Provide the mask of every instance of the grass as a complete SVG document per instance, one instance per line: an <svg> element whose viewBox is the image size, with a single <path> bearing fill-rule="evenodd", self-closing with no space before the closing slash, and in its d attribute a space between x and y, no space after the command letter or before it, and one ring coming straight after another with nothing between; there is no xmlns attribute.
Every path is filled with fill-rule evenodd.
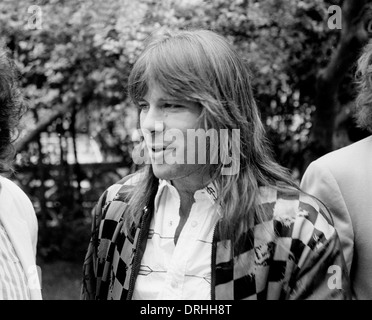
<svg viewBox="0 0 372 320"><path fill-rule="evenodd" d="M80 300L80 290L82 275L82 264L75 262L61 261L45 262L39 261L38 264L41 269L42 281L42 294L43 300Z"/></svg>

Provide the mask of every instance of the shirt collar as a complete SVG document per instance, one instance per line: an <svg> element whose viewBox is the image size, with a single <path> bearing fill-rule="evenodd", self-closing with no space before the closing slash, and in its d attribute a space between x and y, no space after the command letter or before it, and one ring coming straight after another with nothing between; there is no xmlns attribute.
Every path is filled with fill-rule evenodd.
<svg viewBox="0 0 372 320"><path fill-rule="evenodd" d="M216 203L217 197L217 190L214 182L212 181L205 187L199 190L198 190L194 193L194 197L195 201L199 201L205 199L207 199L213 203L213 204ZM170 181L166 180L159 179L159 185L157 193L155 199L155 207L157 210L160 197L166 187L167 188L172 192L172 194L179 198L179 196L178 192L174 186L172 185Z"/></svg>

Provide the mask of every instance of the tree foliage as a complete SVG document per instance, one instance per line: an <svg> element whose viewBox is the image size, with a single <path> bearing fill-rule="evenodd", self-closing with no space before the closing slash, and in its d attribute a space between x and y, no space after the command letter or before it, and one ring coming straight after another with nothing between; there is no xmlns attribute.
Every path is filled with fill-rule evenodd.
<svg viewBox="0 0 372 320"><path fill-rule="evenodd" d="M38 0L5 0L0 5L0 26L1 38L11 50L22 74L21 82L29 109L22 120L24 125L17 143L19 169L35 164L38 170L17 177L25 186L37 178L36 188L29 191L34 197L37 208L52 211L63 220L86 209L81 207L81 197L64 192L72 186L79 189L84 179L91 182L84 195L91 194L91 199L97 199L101 191L121 175L118 171L110 175L107 168L99 174L97 169L87 173L79 167L75 145L75 158L76 166L72 169L65 165L69 150L66 146L71 137L74 142L77 135L86 135L98 144L105 162L122 163L124 167L130 166L131 134L136 124L136 110L128 99L126 86L129 73L136 58L143 48L144 41L151 33L160 28L178 29L201 28L212 29L224 35L251 66L253 88L258 104L278 161L293 171L295 177L299 178L305 167L304 151L314 150L321 141L314 139L310 145L309 140L315 113L328 106L319 106L319 73L327 68L336 54L343 35L342 30L331 30L327 23L329 17L328 8L331 4L338 4L349 10L351 1L345 0L341 2L321 0L177 0ZM343 68L336 90L337 105L332 112L334 118L342 114L340 123L350 118L344 110L352 105L355 93L353 83L353 61L358 51L356 47L353 56ZM60 157L56 160L51 156L55 150L47 148L41 136L46 133L48 137L55 134L60 144ZM55 196L47 198L61 204L53 209L41 200L49 192ZM341 146L351 142L353 137L348 135L336 146ZM57 169L40 170L42 165L60 165ZM46 182L50 180L59 182L51 189ZM35 6L41 10L41 17L31 10ZM348 27L348 19L362 19L362 17L344 16ZM337 131L333 119L329 119L332 130ZM66 180L66 175L72 176L74 181L70 183ZM93 176L96 172L100 183L96 184ZM327 119L323 120L321 127L327 126ZM352 122L348 131L356 129ZM360 4L366 5L370 2L361 0ZM348 30L352 34L358 29Z"/></svg>
<svg viewBox="0 0 372 320"><path fill-rule="evenodd" d="M139 0L78 1L68 0L40 1L36 3L42 10L41 30L26 27L32 16L27 10L34 2L23 0L5 2L1 19L1 28L6 41L22 70L25 93L30 105L30 111L23 137L18 144L19 151L24 150L33 139L57 118L69 116L74 111L77 116L76 127L83 132L87 132L99 142L103 150L119 155L125 152L123 140L130 132L128 125L123 125L131 106L126 95L126 82L131 66L142 49L144 39L157 28L181 29L186 28L205 28L212 29L226 36L251 65L253 87L272 140L276 143L279 160L293 169L300 167L302 159L295 160L305 148L311 125L311 116L316 104L316 86L319 70L327 65L338 43L342 31L329 29L327 25L329 3L322 0L279 0L263 0L207 1L199 0L185 1L165 0L161 1ZM341 97L346 103L352 100L352 88ZM351 87L349 78L346 86Z"/></svg>

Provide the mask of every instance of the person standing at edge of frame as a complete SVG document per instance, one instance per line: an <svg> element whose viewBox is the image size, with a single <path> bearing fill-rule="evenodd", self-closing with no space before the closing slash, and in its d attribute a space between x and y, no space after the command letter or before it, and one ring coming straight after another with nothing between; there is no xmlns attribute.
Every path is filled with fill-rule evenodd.
<svg viewBox="0 0 372 320"><path fill-rule="evenodd" d="M11 170L11 160L14 155L14 148L12 144L12 138L24 109L23 99L17 83L18 72L13 61L9 57L8 51L3 44L0 44L0 300L41 300L40 280L37 272L36 259L36 250L38 231L38 225L36 215L30 199L26 195L17 185L4 176Z"/></svg>
<svg viewBox="0 0 372 320"><path fill-rule="evenodd" d="M335 227L339 234L350 277L352 294L353 299L372 300L372 241L370 236L372 228L372 135L348 146L329 153L311 163L306 170L301 181L301 188L317 197L327 205L333 215ZM372 133L372 43L368 43L358 61L356 74L358 78L359 88L356 103L356 111L355 115L358 125Z"/></svg>
<svg viewBox="0 0 372 320"><path fill-rule="evenodd" d="M246 64L225 38L210 30L187 30L174 33L164 32L155 33L147 41L145 49L134 65L129 78L129 94L139 110L139 127L143 135L142 145L150 160L142 169L108 188L100 198L93 211L92 235L83 266L83 281L81 299L146 299L194 300L243 299L350 299L349 280L337 233L332 224L326 208L314 198L300 191L287 170L274 161L251 89L250 72ZM181 161L200 155L201 151L185 137L190 131L198 129L229 133L225 141L207 143L207 151L216 151L222 157L216 163L211 156L205 163ZM173 132L183 133L175 142L168 138ZM172 153L181 155L176 162L167 161ZM232 153L230 167L222 160ZM233 130L239 130L239 136L233 139ZM336 267L337 275L331 272Z"/></svg>

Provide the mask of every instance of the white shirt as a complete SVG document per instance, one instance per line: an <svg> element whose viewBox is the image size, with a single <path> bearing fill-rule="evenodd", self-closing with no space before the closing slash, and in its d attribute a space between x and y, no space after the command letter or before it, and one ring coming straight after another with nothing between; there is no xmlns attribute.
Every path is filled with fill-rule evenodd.
<svg viewBox="0 0 372 320"><path fill-rule="evenodd" d="M27 285L27 280L24 271L11 242L5 229L0 220L0 300L30 300L30 296Z"/></svg>
<svg viewBox="0 0 372 320"><path fill-rule="evenodd" d="M2 263L6 260L16 262L12 267L12 273L20 275L21 282L27 281L27 295L21 295L15 294L15 298L38 300L42 299L39 272L40 271L36 264L36 255L38 228L37 218L34 209L30 200L20 187L10 180L4 177L0 176L0 222L3 228L1 231L1 246L0 250L2 253ZM8 294L2 292L4 298L6 296L10 299L14 299L14 291L8 287L17 278L9 277L9 264L6 268L4 264L0 267L3 271L1 281L0 288L8 288ZM18 283L19 287L23 289L23 283ZM18 273L20 267L22 267L23 273ZM22 279L24 274L26 280ZM5 254L9 258L5 258Z"/></svg>
<svg viewBox="0 0 372 320"><path fill-rule="evenodd" d="M212 184L205 188L195 192L194 197L195 201L192 206L189 216L181 232L176 246L174 242L175 232L180 220L179 212L180 204L180 197L175 187L165 180L160 180L157 194L155 198L155 211L150 226L146 249L142 259L139 273L135 285L133 296L133 300L154 300L158 299L171 300L211 300L211 258L213 234L216 223L220 218L215 201L215 190Z"/></svg>

